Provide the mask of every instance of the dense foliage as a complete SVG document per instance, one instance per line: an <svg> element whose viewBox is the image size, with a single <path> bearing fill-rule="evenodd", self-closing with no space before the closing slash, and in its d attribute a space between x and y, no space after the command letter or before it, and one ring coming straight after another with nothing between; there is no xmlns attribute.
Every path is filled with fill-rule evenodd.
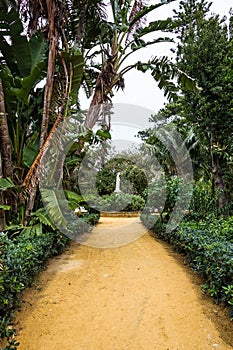
<svg viewBox="0 0 233 350"><path fill-rule="evenodd" d="M170 154L153 133L153 127L159 120L172 125L177 129L182 136L193 160L194 176L196 180L202 179L211 184L211 189L213 197L217 194L218 200L216 204L218 208L224 208L232 198L232 161L233 157L232 148L232 134L233 112L232 98L233 94L232 75L232 20L220 19L219 15L211 15L209 2L195 0L180 1L179 11L175 11L175 18L178 24L176 30L179 40L177 48L175 52L177 64L180 69L185 69L197 82L200 89L199 93L184 92L177 101L167 105L157 116L152 117L153 124L152 129L141 133L144 140L149 144L153 145L154 152L159 159L167 174L176 174L176 169Z"/></svg>
<svg viewBox="0 0 233 350"><path fill-rule="evenodd" d="M201 90L199 94L184 93L184 97L182 101L182 116L184 116L186 123L192 127L199 140L200 147L207 149L208 153L205 159L206 167L209 167L212 178L212 190L219 190L218 197L218 204L219 208L223 208L231 197L232 155L232 138L233 106L232 102L233 88L232 79L229 79L229 73L232 69L232 49L231 22L228 24L225 18L221 19L216 15L209 16L209 11L210 5L205 1L181 1L180 6L180 11L176 11L176 17L180 24L178 32L179 32L180 41L177 52L177 61L178 65L181 69L185 66L190 75L196 79ZM204 162L199 159L199 164Z"/></svg>
<svg viewBox="0 0 233 350"><path fill-rule="evenodd" d="M20 307L22 300L22 294L25 288L32 286L39 272L43 270L48 259L49 258L61 253L71 240L62 234L54 228L43 210L37 213L43 223L43 230L42 223L38 223L34 222L34 225L24 228L19 226L17 229L12 227L10 231L5 233L0 233L0 250L1 254L0 263L0 320L1 318L0 335L1 339L7 338L9 344L7 349L13 350L16 343L17 343L13 336L15 331L9 326L14 314L14 310ZM90 214L82 219L94 226L98 220L98 214Z"/></svg>
<svg viewBox="0 0 233 350"><path fill-rule="evenodd" d="M15 309L20 306L22 292L24 291L26 287L31 286L36 276L44 267L44 265L48 258L62 252L68 241L68 239L59 233L52 232L48 232L40 235L33 234L27 235L23 234L13 239L9 239L6 234L1 234L0 237L1 263L0 288L0 315L1 319L0 336L3 339L6 335L10 343L8 344L14 345L13 333L9 328L9 323L12 318Z"/></svg>
<svg viewBox="0 0 233 350"><path fill-rule="evenodd" d="M130 193L135 194L142 195L147 186L147 181L144 171L135 164L133 160L130 159L130 155L125 154L125 158L114 158L106 162L103 166L101 170L97 173L96 186L99 194L104 195L111 194L115 190L116 178L117 173L120 173L121 190L126 193ZM136 157L134 154L134 158Z"/></svg>
<svg viewBox="0 0 233 350"><path fill-rule="evenodd" d="M95 208L96 208L100 211L112 212L117 211L115 212L124 211L138 211L143 209L145 205L145 201L144 198L139 195L131 194L122 192L117 194L113 193L110 195L105 195L101 197L95 197L93 196L88 199L88 203Z"/></svg>

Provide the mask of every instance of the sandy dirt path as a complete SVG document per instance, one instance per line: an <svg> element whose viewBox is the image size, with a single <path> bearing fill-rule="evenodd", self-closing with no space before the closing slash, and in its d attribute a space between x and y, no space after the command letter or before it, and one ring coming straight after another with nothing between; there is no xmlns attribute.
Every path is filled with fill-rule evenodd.
<svg viewBox="0 0 233 350"><path fill-rule="evenodd" d="M20 312L16 316L16 326L18 330L17 340L21 343L18 350L158 350L204 350L215 349L228 350L232 349L231 337L232 325L227 319L222 310L201 294L200 288L195 276L183 263L183 258L174 253L170 247L160 241L156 240L147 233L140 238L131 243L121 247L109 249L93 248L72 243L64 254L50 261L47 268L41 275L37 289L30 288L25 294L25 301ZM101 218L102 225L97 226L98 233L109 225L119 227L133 219L107 218ZM145 230L141 225L141 230Z"/></svg>

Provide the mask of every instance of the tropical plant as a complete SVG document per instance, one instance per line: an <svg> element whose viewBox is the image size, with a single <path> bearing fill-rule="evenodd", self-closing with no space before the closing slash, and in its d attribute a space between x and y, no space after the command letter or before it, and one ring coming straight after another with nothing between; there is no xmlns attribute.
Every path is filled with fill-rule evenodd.
<svg viewBox="0 0 233 350"><path fill-rule="evenodd" d="M165 94L170 99L176 96L178 89L172 81L175 76L178 78L178 84L196 91L196 87L193 80L179 70L165 57L160 58L155 57L145 62L139 62L135 58L135 63L127 64L127 61L130 56L136 56L137 51L149 46L163 42L172 42L171 38L162 36L156 38L156 33L160 34L163 31L170 31L177 25L169 18L166 20L156 20L146 25L145 22L146 16L153 11L166 4L173 1L164 1L154 5L146 6L143 2L133 1L127 1L123 2L112 0L110 3L110 9L113 22L105 20L96 27L95 32L95 38L92 47L93 53L88 51L88 59L93 60L95 56L101 53L102 59L102 63L94 67L100 70L97 76L93 73L93 67L89 70L85 69L84 75L86 88L93 79L95 83L88 86L94 87L94 92L88 113L85 122L86 128L92 128L99 119L100 105L105 102L109 102L109 98L113 93L113 88L124 88L125 84L124 77L127 72L133 69L137 69L143 72L150 71L160 88L164 89ZM90 49L90 43L83 40L83 47ZM83 27L84 32L89 29L89 25L86 21L87 28ZM93 45L97 43L97 50L93 50ZM148 35L153 36L152 40L147 39Z"/></svg>
<svg viewBox="0 0 233 350"><path fill-rule="evenodd" d="M195 95L191 93L184 93L183 106L186 120L191 124L198 138L201 142L202 147L207 148L209 155L207 161L210 165L212 180L212 191L218 193L218 207L222 208L226 205L228 200L225 174L229 174L232 166L229 160L231 158L232 130L233 115L232 110L232 96L233 90L232 79L230 79L232 50L232 39L228 34L228 27L224 18L222 20L217 16L206 17L211 5L205 1L189 0L180 2L180 10L175 12L175 17L179 24L179 31L180 41L177 52L177 64L180 69L185 68L189 74L195 77L201 89L200 93Z"/></svg>
<svg viewBox="0 0 233 350"><path fill-rule="evenodd" d="M160 58L155 57L146 62L138 62L128 65L126 60L142 48L162 42L171 42L170 38L166 37L154 38L148 42L147 37L157 32L170 30L176 25L171 19L163 20L156 20L147 25L144 22L146 15L171 1L162 2L158 4L147 6L142 3L130 1L123 2L115 1L110 1L109 7L114 21L107 18L102 1L79 2L40 3L29 1L23 1L18 4L6 1L1 4L1 44L0 49L2 53L1 66L2 91L1 96L1 112L5 116L2 120L8 128L3 136L9 140L3 144L7 146L8 154L5 149L1 149L5 169L10 163L11 168L17 169L13 175L18 178L13 181L21 185L27 202L21 221L28 222L30 213L33 208L37 189L40 162L45 150L49 148L50 142L60 123L78 110L76 106L80 84L84 87L89 96L93 90L93 95L89 110L85 118L85 125L88 129L93 127L100 118L100 107L102 103L108 103L114 87L119 88L124 88L124 76L130 69L138 69L143 72L150 70L155 79L170 99L177 93L177 88L172 80L176 75L180 84L195 90L195 85L192 80L179 70L166 57ZM84 142L80 136L75 152L81 155ZM44 88L35 90L36 84L46 77ZM101 123L104 130L110 128L105 116ZM17 211L18 200L16 195L11 211ZM100 57L100 62L95 63Z"/></svg>

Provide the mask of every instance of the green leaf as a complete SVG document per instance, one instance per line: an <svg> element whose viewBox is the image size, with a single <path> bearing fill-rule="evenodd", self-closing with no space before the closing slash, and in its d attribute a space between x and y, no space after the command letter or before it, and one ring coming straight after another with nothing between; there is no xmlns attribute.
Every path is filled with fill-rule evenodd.
<svg viewBox="0 0 233 350"><path fill-rule="evenodd" d="M158 8L164 5L165 4L161 2L161 3L149 6L144 6L142 10L138 12L130 22L129 25L131 27L138 21L139 21L149 13ZM169 2L175 1L177 0L172 0Z"/></svg>
<svg viewBox="0 0 233 350"><path fill-rule="evenodd" d="M151 22L149 25L141 29L138 29L136 35L137 37L141 37L147 34L158 31L169 31L177 27L177 22L174 21L170 18L165 19L167 20L160 20Z"/></svg>
<svg viewBox="0 0 233 350"><path fill-rule="evenodd" d="M24 150L23 157L23 161L24 165L28 167L29 169L32 164L38 153L39 149L39 132L35 132L30 139L27 145Z"/></svg>
<svg viewBox="0 0 233 350"><path fill-rule="evenodd" d="M5 29L10 40L11 45L6 41L5 37L6 33L0 31L0 50L2 53L7 64L12 71L17 71L17 74L22 77L30 74L31 64L31 57L29 48L28 44L28 40L26 36L23 32L24 28L18 13L15 8L11 8L9 12L2 11L0 15L0 21L2 25Z"/></svg>
<svg viewBox="0 0 233 350"><path fill-rule="evenodd" d="M68 201L74 201L78 204L83 203L84 201L83 197L80 195L72 191L70 191L66 190L65 192L66 198L67 196Z"/></svg>
<svg viewBox="0 0 233 350"><path fill-rule="evenodd" d="M32 226L25 227L21 232L22 235L27 236L39 236L43 234L42 225L42 223L38 223Z"/></svg>
<svg viewBox="0 0 233 350"><path fill-rule="evenodd" d="M49 217L53 220L55 224L59 226L66 227L68 226L68 223L66 219L63 214L64 209L67 205L68 207L63 191L54 190L45 188L41 188L40 190L43 201L45 203L46 207Z"/></svg>
<svg viewBox="0 0 233 350"><path fill-rule="evenodd" d="M99 129L96 133L96 135L101 137L103 139L111 139L111 135L109 131L110 130L103 130Z"/></svg>
<svg viewBox="0 0 233 350"><path fill-rule="evenodd" d="M9 178L0 178L0 190L3 191L7 190L7 189L15 187L15 185L11 179Z"/></svg>
<svg viewBox="0 0 233 350"><path fill-rule="evenodd" d="M77 156L74 157L76 158L70 158L72 159L66 158L65 161L65 165L69 167L74 166L76 166L80 164L82 160L82 158Z"/></svg>
<svg viewBox="0 0 233 350"><path fill-rule="evenodd" d="M83 74L84 61L83 56L80 50L79 49L75 49L72 53L70 60L72 64L73 75L72 76L72 92L71 96L75 99L77 99L77 95L79 90Z"/></svg>
<svg viewBox="0 0 233 350"><path fill-rule="evenodd" d="M47 57L46 53L47 49L47 44L44 35L41 33L36 33L38 34L34 35L30 38L29 45L31 57L31 70L33 70L40 62L44 62Z"/></svg>
<svg viewBox="0 0 233 350"><path fill-rule="evenodd" d="M7 211L10 210L11 206L7 205L0 204L0 209L5 210L3 211Z"/></svg>
<svg viewBox="0 0 233 350"><path fill-rule="evenodd" d="M33 36L28 43L31 60L30 74L22 79L21 82L22 87L17 94L17 96L21 101L25 102L32 88L41 80L46 76L46 72L47 56L46 57L47 44L42 33Z"/></svg>
<svg viewBox="0 0 233 350"><path fill-rule="evenodd" d="M35 212L31 214L33 216L39 219L40 223L41 223L54 229L56 228L55 226L49 217L45 209L43 208L41 208L39 209Z"/></svg>

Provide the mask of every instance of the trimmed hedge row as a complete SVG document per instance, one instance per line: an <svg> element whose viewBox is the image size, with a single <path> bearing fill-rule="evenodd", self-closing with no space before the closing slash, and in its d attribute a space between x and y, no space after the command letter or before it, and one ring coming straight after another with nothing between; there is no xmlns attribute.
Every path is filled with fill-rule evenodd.
<svg viewBox="0 0 233 350"><path fill-rule="evenodd" d="M88 203L90 203L92 207L96 207L99 211L138 211L144 208L145 204L145 202L144 198L139 195L133 194L122 193L118 193L118 194L113 193L110 195L105 195L101 197L91 196L89 196L88 201Z"/></svg>
<svg viewBox="0 0 233 350"><path fill-rule="evenodd" d="M229 226L229 231L221 231L220 229L228 226L229 222L226 220L225 224L219 225L218 230L213 224L210 228L208 223L202 223L201 228L198 228L198 225L193 223L183 223L175 230L171 232L166 232L166 224L158 220L152 230L157 236L167 242L172 244L175 250L186 255L187 260L191 267L199 273L204 278L205 283L202 287L204 291L208 292L216 301L225 303L230 306L230 317L233 318L233 236L232 227ZM149 218L150 219L148 215L142 215L142 220L146 227ZM232 222L233 218L228 221Z"/></svg>

